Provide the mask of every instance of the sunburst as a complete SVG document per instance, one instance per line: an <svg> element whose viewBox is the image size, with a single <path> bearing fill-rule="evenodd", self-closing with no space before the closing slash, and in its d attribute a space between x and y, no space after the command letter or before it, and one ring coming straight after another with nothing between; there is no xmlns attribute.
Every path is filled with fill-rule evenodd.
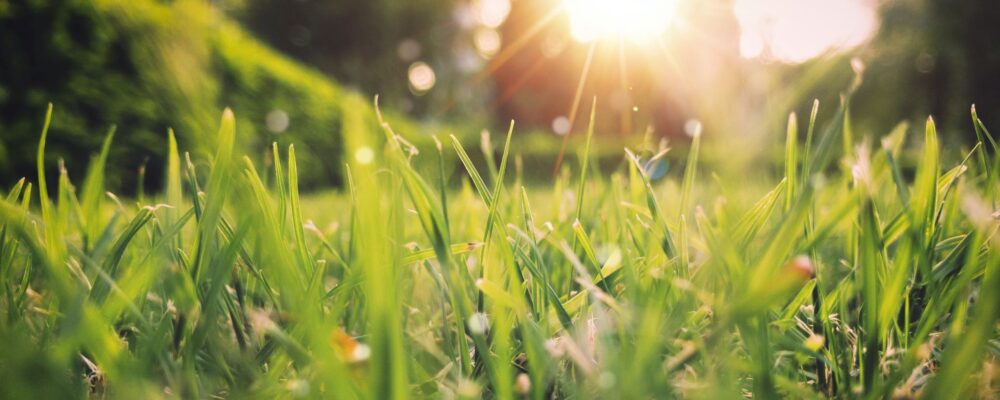
<svg viewBox="0 0 1000 400"><path fill-rule="evenodd" d="M660 53L664 50L663 37L670 27L676 13L677 0L625 0L612 2L603 0L562 0L556 3L513 41L504 46L503 50L493 57L486 67L473 78L473 83L478 83L491 76L559 17L564 15L569 21L568 35L577 42L587 46L587 55L581 66L573 97L566 114L569 124L554 167L554 174L560 167L573 126L577 118L585 87L590 79L592 66L599 48L601 55L612 55L615 59L611 60L617 68L618 84L625 93L630 87L626 46L642 46L644 50ZM546 61L540 58L534 61L514 84L504 89L497 99L497 105L509 100L525 83L530 77L540 70ZM624 108L621 116L623 133L631 131L631 116Z"/></svg>

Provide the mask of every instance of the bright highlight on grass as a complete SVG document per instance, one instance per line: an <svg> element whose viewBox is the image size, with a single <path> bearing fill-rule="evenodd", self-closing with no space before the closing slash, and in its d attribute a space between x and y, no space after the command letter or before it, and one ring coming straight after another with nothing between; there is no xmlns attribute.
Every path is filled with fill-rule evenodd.
<svg viewBox="0 0 1000 400"><path fill-rule="evenodd" d="M591 42L596 40L623 37L636 42L645 42L664 34L675 14L676 0L624 0L618 1L596 0L564 0L563 5L570 19L572 37L579 42Z"/></svg>

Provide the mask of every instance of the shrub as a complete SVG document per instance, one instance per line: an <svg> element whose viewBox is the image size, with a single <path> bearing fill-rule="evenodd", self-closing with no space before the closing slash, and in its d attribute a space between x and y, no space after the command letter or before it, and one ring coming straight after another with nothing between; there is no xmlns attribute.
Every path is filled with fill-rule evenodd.
<svg viewBox="0 0 1000 400"><path fill-rule="evenodd" d="M0 54L16 55L0 62L0 181L7 182L32 174L40 117L49 101L56 105L51 128L48 168L53 170L61 158L71 165L84 165L89 154L97 150L108 128L117 123L116 144L109 159L109 185L131 193L137 182L137 167L148 165L146 188L159 188L165 150L162 144L171 126L184 146L202 155L212 153L215 118L226 105L241 117L237 132L240 149L254 156L264 155L271 142L298 143L305 156L300 172L303 187L338 185L341 181L342 116L348 111L372 115L370 103L317 73L267 48L242 30L240 26L200 1L177 1L166 4L150 0L65 0L35 1L18 0L0 5ZM266 119L271 112L275 128L282 128L282 116L288 123L278 134L267 128ZM396 121L402 131L411 131L405 121Z"/></svg>

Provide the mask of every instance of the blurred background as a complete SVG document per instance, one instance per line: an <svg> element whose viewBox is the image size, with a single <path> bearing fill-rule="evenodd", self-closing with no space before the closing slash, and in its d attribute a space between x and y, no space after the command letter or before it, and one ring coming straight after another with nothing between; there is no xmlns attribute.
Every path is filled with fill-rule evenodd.
<svg viewBox="0 0 1000 400"><path fill-rule="evenodd" d="M518 151L539 180L547 179L567 135L573 144L586 124L592 98L597 98L597 151L613 163L624 147L663 138L682 147L694 131L702 130L716 157L738 172L779 151L788 113L794 111L804 127L814 98L821 102L820 120L831 115L861 69L864 77L850 105L854 135L882 136L902 121L912 122L915 130L932 114L950 146L967 146L974 136L967 112L974 102L987 127L1000 121L1000 47L993 43L1000 35L1000 3L971 0L406 0L0 0L0 182L7 186L22 176L34 176L35 153L47 103L55 104L46 166L55 172L63 159L72 175L83 168L113 124L117 126L108 177L112 189L133 194L141 178L150 192L159 188L168 129L174 129L184 149L209 154L219 115L227 105L237 113L240 146L265 162L270 143L296 144L302 153L302 184L307 188L338 187L342 182L343 140L345 121L354 118L373 125L372 97L376 94L397 131L419 143L429 143L430 135L454 134L478 140L481 130L501 134L510 119L517 121Z"/></svg>

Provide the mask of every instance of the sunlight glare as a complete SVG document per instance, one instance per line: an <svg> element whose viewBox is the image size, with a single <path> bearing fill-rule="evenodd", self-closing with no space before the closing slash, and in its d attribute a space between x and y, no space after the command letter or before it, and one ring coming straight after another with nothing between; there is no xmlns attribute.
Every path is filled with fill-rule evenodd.
<svg viewBox="0 0 1000 400"><path fill-rule="evenodd" d="M740 50L744 58L768 58L787 63L801 63L818 56L828 51L846 49L860 45L871 38L878 26L878 22L875 1L869 0L735 0L734 12L739 22L741 31Z"/></svg>
<svg viewBox="0 0 1000 400"><path fill-rule="evenodd" d="M676 0L622 0L618 1L600 0L563 0L563 5L569 17L572 38L585 43L604 38L624 37L637 42L644 42L663 34L669 25L675 13Z"/></svg>

